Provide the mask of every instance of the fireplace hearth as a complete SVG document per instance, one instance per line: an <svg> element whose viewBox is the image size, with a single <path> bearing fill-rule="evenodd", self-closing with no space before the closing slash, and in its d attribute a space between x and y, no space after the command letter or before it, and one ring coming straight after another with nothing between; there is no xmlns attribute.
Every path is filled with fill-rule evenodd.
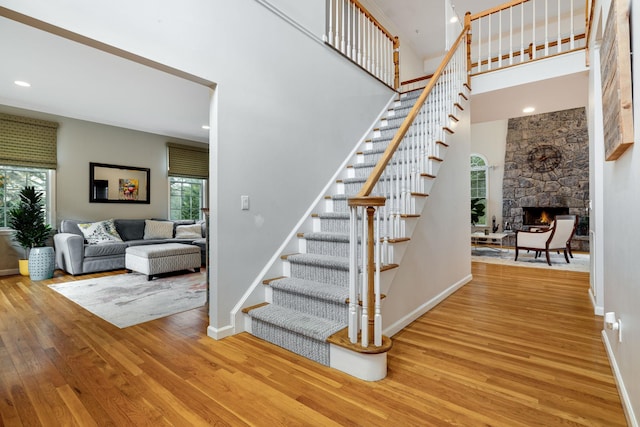
<svg viewBox="0 0 640 427"><path fill-rule="evenodd" d="M557 215L565 215L569 214L569 207L523 207L523 226L550 226Z"/></svg>

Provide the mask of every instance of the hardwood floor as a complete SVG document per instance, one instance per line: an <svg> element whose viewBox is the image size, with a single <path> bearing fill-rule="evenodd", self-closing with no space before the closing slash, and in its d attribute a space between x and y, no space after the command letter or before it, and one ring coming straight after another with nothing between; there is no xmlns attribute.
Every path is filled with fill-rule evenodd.
<svg viewBox="0 0 640 427"><path fill-rule="evenodd" d="M169 425L245 425L482 426L626 426L624 415L600 336L602 319L593 315L588 298L588 274L473 263L474 280L396 336L388 359L389 377L371 384L319 365L244 333L218 341L206 337L207 313L201 308L121 330L94 316L45 286L50 283L78 279L58 273L53 280L33 283L19 276L0 278L0 426L71 425L152 426Z"/></svg>

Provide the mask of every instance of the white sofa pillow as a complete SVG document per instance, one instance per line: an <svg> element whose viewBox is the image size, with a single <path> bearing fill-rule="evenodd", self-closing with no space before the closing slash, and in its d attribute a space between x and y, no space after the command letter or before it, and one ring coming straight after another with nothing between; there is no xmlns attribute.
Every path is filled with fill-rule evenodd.
<svg viewBox="0 0 640 427"><path fill-rule="evenodd" d="M92 223L79 223L78 226L87 242L87 243L92 245L110 241L114 242L118 242L122 241L115 227L113 219L106 220Z"/></svg>
<svg viewBox="0 0 640 427"><path fill-rule="evenodd" d="M173 222L167 221L145 220L144 239L169 239L173 237Z"/></svg>
<svg viewBox="0 0 640 427"><path fill-rule="evenodd" d="M176 228L176 233L175 237L183 239L195 239L202 238L202 228L200 224L192 224L188 225L178 225Z"/></svg>

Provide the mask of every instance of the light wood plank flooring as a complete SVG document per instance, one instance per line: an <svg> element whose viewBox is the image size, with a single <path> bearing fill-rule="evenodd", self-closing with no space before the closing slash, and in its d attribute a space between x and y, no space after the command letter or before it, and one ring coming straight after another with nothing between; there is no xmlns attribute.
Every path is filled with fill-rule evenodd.
<svg viewBox="0 0 640 427"><path fill-rule="evenodd" d="M79 279L57 273L53 280L33 283L19 276L0 278L0 426L70 425L151 426L225 425L290 426L304 425L421 426L626 426L622 408L600 336L602 320L592 314L588 296L588 274L473 263L474 280L396 336L389 357L389 377L370 384L316 364L244 333L219 341L206 337L207 313L202 308L121 330L94 316L48 288L48 283Z"/></svg>

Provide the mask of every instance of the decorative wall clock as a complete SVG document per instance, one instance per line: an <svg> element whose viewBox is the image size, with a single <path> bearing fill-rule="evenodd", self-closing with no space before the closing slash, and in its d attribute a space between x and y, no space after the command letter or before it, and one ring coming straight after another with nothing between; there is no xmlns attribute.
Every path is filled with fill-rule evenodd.
<svg viewBox="0 0 640 427"><path fill-rule="evenodd" d="M559 148L551 145L541 145L536 147L535 147L529 151L527 160L532 169L537 172L546 172L551 171L558 167L562 160L562 154Z"/></svg>

